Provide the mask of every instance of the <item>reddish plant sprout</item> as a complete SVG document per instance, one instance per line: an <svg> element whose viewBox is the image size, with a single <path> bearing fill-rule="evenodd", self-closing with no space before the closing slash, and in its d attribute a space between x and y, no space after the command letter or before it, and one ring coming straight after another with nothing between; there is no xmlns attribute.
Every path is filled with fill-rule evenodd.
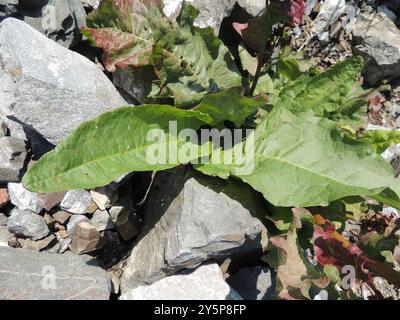
<svg viewBox="0 0 400 320"><path fill-rule="evenodd" d="M304 15L305 9L305 4L304 0L286 0L282 3L281 7L284 15L290 18L289 22L292 26L296 27L300 25L302 23Z"/></svg>

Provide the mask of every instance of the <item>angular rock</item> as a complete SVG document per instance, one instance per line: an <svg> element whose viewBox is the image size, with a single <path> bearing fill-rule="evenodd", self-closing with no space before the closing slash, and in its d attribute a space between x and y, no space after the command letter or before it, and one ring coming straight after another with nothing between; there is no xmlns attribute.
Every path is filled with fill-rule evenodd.
<svg viewBox="0 0 400 320"><path fill-rule="evenodd" d="M93 200L96 204L100 210L105 210L111 207L118 199L118 193L108 187L101 187L90 191L91 196Z"/></svg>
<svg viewBox="0 0 400 320"><path fill-rule="evenodd" d="M83 221L90 222L90 221L86 216L82 215L72 215L69 220L67 226L67 228L68 232L72 232L73 228L79 223Z"/></svg>
<svg viewBox="0 0 400 320"><path fill-rule="evenodd" d="M187 271L174 275L162 279L149 286L140 286L122 295L119 300L242 300L239 294L232 289L224 280L218 264L213 264L203 265L193 271Z"/></svg>
<svg viewBox="0 0 400 320"><path fill-rule="evenodd" d="M24 141L18 138L10 137L2 137L0 140L0 182L14 182L19 181L21 171L24 166L25 159L27 154L26 150L26 146ZM0 97L1 95L1 69L0 71ZM0 100L0 107L1 105L1 98ZM0 60L1 63L1 57Z"/></svg>
<svg viewBox="0 0 400 320"><path fill-rule="evenodd" d="M8 17L14 17L24 21L49 38L66 47L71 47L78 43L81 39L80 28L86 25L85 17L86 17L85 11L80 0L20 0L18 5L11 3L5 9L0 7L0 11L2 11L3 15L0 14L0 21Z"/></svg>
<svg viewBox="0 0 400 320"><path fill-rule="evenodd" d="M52 216L56 221L62 225L65 225L67 221L68 221L71 216L71 214L65 211L61 211L61 210L53 214Z"/></svg>
<svg viewBox="0 0 400 320"><path fill-rule="evenodd" d="M36 213L40 213L43 209L42 205L40 204L38 194L29 191L24 187L22 183L8 183L8 187L11 203L18 207L21 210L28 210Z"/></svg>
<svg viewBox="0 0 400 320"><path fill-rule="evenodd" d="M34 240L39 240L45 237L51 233L43 217L39 215L29 211L22 210L15 208L11 211L11 215L8 220L8 224L7 224L9 232L13 233L20 236L28 238Z"/></svg>
<svg viewBox="0 0 400 320"><path fill-rule="evenodd" d="M106 240L100 234L93 225L88 222L82 221L77 224L72 230L71 235L70 233L71 241L70 250L77 254L83 254L95 251L101 249L105 244Z"/></svg>
<svg viewBox="0 0 400 320"><path fill-rule="evenodd" d="M236 274L232 275L227 279L227 283L240 294L241 297L246 300L271 300L275 292L275 277L273 273L270 269L259 266L254 267L245 267L240 269Z"/></svg>
<svg viewBox="0 0 400 320"><path fill-rule="evenodd" d="M54 146L63 140L77 127L83 122L92 119L105 112L126 104L110 81L96 65L84 57L61 46L48 39L25 23L16 19L10 18L4 20L0 25L0 97L0 112L11 119L24 125L24 127L30 129L30 138L41 144L44 144L38 137L42 137ZM35 136L32 132L38 132ZM51 146L42 146L46 148Z"/></svg>
<svg viewBox="0 0 400 320"><path fill-rule="evenodd" d="M92 198L89 192L85 190L72 190L68 191L61 203L60 208L71 213L76 214L83 214L88 213L89 208L92 206L93 202Z"/></svg>
<svg viewBox="0 0 400 320"><path fill-rule="evenodd" d="M94 9L95 9L99 6L100 0L81 0L82 3L85 8Z"/></svg>
<svg viewBox="0 0 400 320"><path fill-rule="evenodd" d="M0 188L0 209L9 203L10 200L8 190L5 188Z"/></svg>
<svg viewBox="0 0 400 320"><path fill-rule="evenodd" d="M111 230L114 229L114 225L108 212L107 211L97 210L93 215L92 220L91 218L91 223L99 232L107 230Z"/></svg>
<svg viewBox="0 0 400 320"><path fill-rule="evenodd" d="M386 79L390 81L400 78L400 31L392 21L384 13L374 13L370 14L364 14L360 15L355 23L351 27L354 38L354 44L353 49L354 53L363 56L364 60L364 77L367 84L372 85L378 84L381 80Z"/></svg>
<svg viewBox="0 0 400 320"><path fill-rule="evenodd" d="M56 242L56 237L52 234L48 235L50 236L44 238L40 240L36 240L36 241L28 239L18 239L19 243L21 244L22 248L37 251L41 251L54 245L57 241Z"/></svg>
<svg viewBox="0 0 400 320"><path fill-rule="evenodd" d="M4 299L19 300L108 300L110 296L111 285L105 271L99 267L95 260L87 256L79 256L72 254L66 254L62 255L36 252L22 249L0 248L0 300Z"/></svg>
<svg viewBox="0 0 400 320"><path fill-rule="evenodd" d="M264 199L244 184L204 176L184 167L180 167L173 170L158 173L155 179L147 201L148 205L144 217L143 233L133 249L122 278L121 288L123 293L140 285L153 283L162 278L185 268L195 268L205 261L210 259L221 260L227 257L236 258L246 254L261 252L264 247L263 241L267 230L257 217L263 217L267 211Z"/></svg>
<svg viewBox="0 0 400 320"><path fill-rule="evenodd" d="M117 205L112 207L109 211L113 224L122 238L126 241L130 240L137 236L140 232L141 228L141 222L139 218L134 211L132 207L128 206L121 204L123 205Z"/></svg>
<svg viewBox="0 0 400 320"><path fill-rule="evenodd" d="M49 211L61 203L61 202L64 198L66 194L66 192L57 192L53 193L39 194L38 197L39 204L47 211Z"/></svg>

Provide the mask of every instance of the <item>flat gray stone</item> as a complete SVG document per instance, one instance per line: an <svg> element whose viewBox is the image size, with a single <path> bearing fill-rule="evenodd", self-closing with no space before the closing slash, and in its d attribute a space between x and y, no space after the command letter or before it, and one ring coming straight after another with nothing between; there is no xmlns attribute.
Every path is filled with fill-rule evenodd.
<svg viewBox="0 0 400 320"><path fill-rule="evenodd" d="M270 269L259 266L254 267L245 267L240 269L236 274L232 275L227 279L227 283L240 294L241 297L246 300L270 300L273 298L275 291L275 281L276 281L274 273Z"/></svg>
<svg viewBox="0 0 400 320"><path fill-rule="evenodd" d="M25 141L18 138L12 137L0 137L0 182L14 182L19 180L21 171L24 166L24 162L27 154L26 149ZM0 89L1 87L1 75L0 77ZM0 103L1 105L1 98ZM1 94L1 88L0 91Z"/></svg>
<svg viewBox="0 0 400 320"><path fill-rule="evenodd" d="M11 216L9 217L7 225L9 232L34 240L39 240L45 237L51 233L43 217L37 214L30 211L26 211L15 208L11 212Z"/></svg>
<svg viewBox="0 0 400 320"><path fill-rule="evenodd" d="M360 14L355 23L351 27L354 38L354 44L353 49L354 53L363 56L365 64L364 69L364 78L368 85L377 85L381 80L386 79L390 81L400 78L400 31L392 21L384 13Z"/></svg>
<svg viewBox="0 0 400 320"><path fill-rule="evenodd" d="M174 275L162 279L149 286L140 286L124 294L119 298L122 300L243 300L237 292L236 292L224 281L222 273L218 265L214 264L203 265L193 271L187 271Z"/></svg>
<svg viewBox="0 0 400 320"><path fill-rule="evenodd" d="M8 243L10 235L10 234L6 226L0 225L0 247L8 247Z"/></svg>
<svg viewBox="0 0 400 320"><path fill-rule="evenodd" d="M24 187L22 183L8 183L8 190L11 202L21 210L28 210L36 213L40 213L43 209L43 207L39 200L39 194L31 192Z"/></svg>
<svg viewBox="0 0 400 320"><path fill-rule="evenodd" d="M79 223L83 221L90 222L90 221L86 216L82 215L72 215L69 220L67 224L67 228L68 232L71 232L75 226Z"/></svg>
<svg viewBox="0 0 400 320"><path fill-rule="evenodd" d="M92 220L91 218L91 223L99 232L107 230L111 230L114 229L114 226L110 216L108 212L107 211L97 210L93 215Z"/></svg>
<svg viewBox="0 0 400 320"><path fill-rule="evenodd" d="M126 104L110 81L96 65L84 57L61 46L47 38L24 22L9 17L0 24L0 94L2 98L0 102L0 112L12 120L22 124L31 131L30 138L39 145L44 144L40 137L51 144L56 145L63 140L77 127L83 122L92 119L105 112ZM35 136L32 132L36 132Z"/></svg>
<svg viewBox="0 0 400 320"><path fill-rule="evenodd" d="M99 267L96 261L87 256L79 256L72 254L65 254L61 255L57 254L41 253L23 249L0 248L0 299L23 300L108 300L110 296L111 285L105 271Z"/></svg>
<svg viewBox="0 0 400 320"><path fill-rule="evenodd" d="M227 257L235 258L245 254L257 252L264 247L262 240L267 230L257 217L263 217L266 212L264 199L244 184L217 179L202 175L184 167L180 167L175 169L158 173L155 179L147 201L148 205L144 217L144 223L143 232L133 249L122 276L121 288L124 293L140 285L150 284L166 276L187 268L195 268L205 261L210 259L221 260Z"/></svg>

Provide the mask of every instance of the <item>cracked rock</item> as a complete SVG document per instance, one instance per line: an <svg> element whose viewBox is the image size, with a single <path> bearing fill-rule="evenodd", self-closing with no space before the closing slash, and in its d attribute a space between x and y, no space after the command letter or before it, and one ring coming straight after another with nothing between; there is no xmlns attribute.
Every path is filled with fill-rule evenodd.
<svg viewBox="0 0 400 320"><path fill-rule="evenodd" d="M38 240L42 239L50 234L50 231L43 217L35 213L28 211L21 210L17 208L14 208L11 213L11 215L8 220L8 224L7 224L9 232L13 233L19 236L25 237L34 240Z"/></svg>
<svg viewBox="0 0 400 320"><path fill-rule="evenodd" d="M110 281L104 270L100 268L95 260L88 256L79 256L72 254L66 254L62 255L31 251L31 250L7 248L0 248L0 299L11 300L108 300L110 297L111 286Z"/></svg>
<svg viewBox="0 0 400 320"><path fill-rule="evenodd" d="M259 219L264 216L266 211L264 198L245 185L205 176L184 167L180 167L175 169L158 173L154 181L148 199L148 205L144 214L144 221L143 232L133 249L122 277L121 288L124 293L140 285L150 284L164 277L175 273L186 268L195 268L208 259L222 260L228 256L233 259L243 255L263 251L266 229Z"/></svg>
<svg viewBox="0 0 400 320"><path fill-rule="evenodd" d="M48 39L27 24L14 18L9 18L0 23L0 97L0 113L25 127L33 145L37 145L35 152L39 156L61 142L76 128L83 122L94 118L101 114L126 104L111 82L96 65L81 55L67 49ZM0 173L2 162L0 160Z"/></svg>

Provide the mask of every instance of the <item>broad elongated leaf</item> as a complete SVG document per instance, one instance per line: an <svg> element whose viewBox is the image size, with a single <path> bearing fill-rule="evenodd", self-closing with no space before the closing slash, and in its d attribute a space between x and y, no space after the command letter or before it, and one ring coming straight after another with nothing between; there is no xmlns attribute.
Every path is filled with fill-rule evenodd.
<svg viewBox="0 0 400 320"><path fill-rule="evenodd" d="M238 144L233 148L220 153L213 152L213 157L221 157L216 159L211 158L210 164L196 166L199 170L207 174L214 175L226 178L232 175L238 177L249 184L262 193L268 201L277 206L289 206L304 207L322 205L327 205L333 201L347 196L358 195L377 195L389 187L399 195L399 188L398 183L395 179L393 170L389 164L365 144L357 142L344 142L335 122L317 117L309 113L294 113L282 108L275 108L256 129L251 137L242 144ZM224 158L233 158L232 163L222 164Z"/></svg>
<svg viewBox="0 0 400 320"><path fill-rule="evenodd" d="M106 113L94 120L83 124L64 142L53 151L47 154L31 167L28 173L24 176L23 183L30 190L38 192L53 192L72 189L91 188L105 185L126 173L133 171L141 171L162 170L174 167L181 163L185 163L202 156L203 150L206 154L210 150L206 144L201 151L196 144L186 141L186 137L179 135L180 130L189 128L196 129L205 124L209 124L212 120L209 116L197 111L186 111L163 105L148 105L135 107L125 107ZM176 129L171 130L170 121L176 123ZM178 154L177 149L184 150Z"/></svg>
<svg viewBox="0 0 400 320"><path fill-rule="evenodd" d="M157 97L174 97L176 106L188 106L197 104L206 94L241 85L241 77L229 51L219 39L215 37L211 29L201 30L192 26L199 11L185 4L178 24L174 24L166 17L162 13L157 0L139 0L117 1L105 0L103 5L89 16L88 21L89 28L82 29L83 34L89 38L93 44L103 49L106 67L110 71L129 66L136 67L150 65L154 66L159 80L154 83L153 95Z"/></svg>
<svg viewBox="0 0 400 320"><path fill-rule="evenodd" d="M332 118L339 120L341 116L350 116L356 112L364 103L360 102L359 98L360 94L359 90L355 90L360 86L357 80L361 72L363 65L362 57L353 57L331 67L327 70L311 78L300 77L292 83L287 85L280 93L280 103L286 107L295 110L303 111L309 109L313 110L316 115Z"/></svg>
<svg viewBox="0 0 400 320"><path fill-rule="evenodd" d="M240 88L234 88L224 91L206 96L202 101L194 110L196 110L210 115L213 119L212 125L216 126L223 123L228 120L235 124L237 128L241 127L245 121L247 117L254 113L268 102L268 98L262 95L252 98L243 97L243 89L239 87Z"/></svg>

